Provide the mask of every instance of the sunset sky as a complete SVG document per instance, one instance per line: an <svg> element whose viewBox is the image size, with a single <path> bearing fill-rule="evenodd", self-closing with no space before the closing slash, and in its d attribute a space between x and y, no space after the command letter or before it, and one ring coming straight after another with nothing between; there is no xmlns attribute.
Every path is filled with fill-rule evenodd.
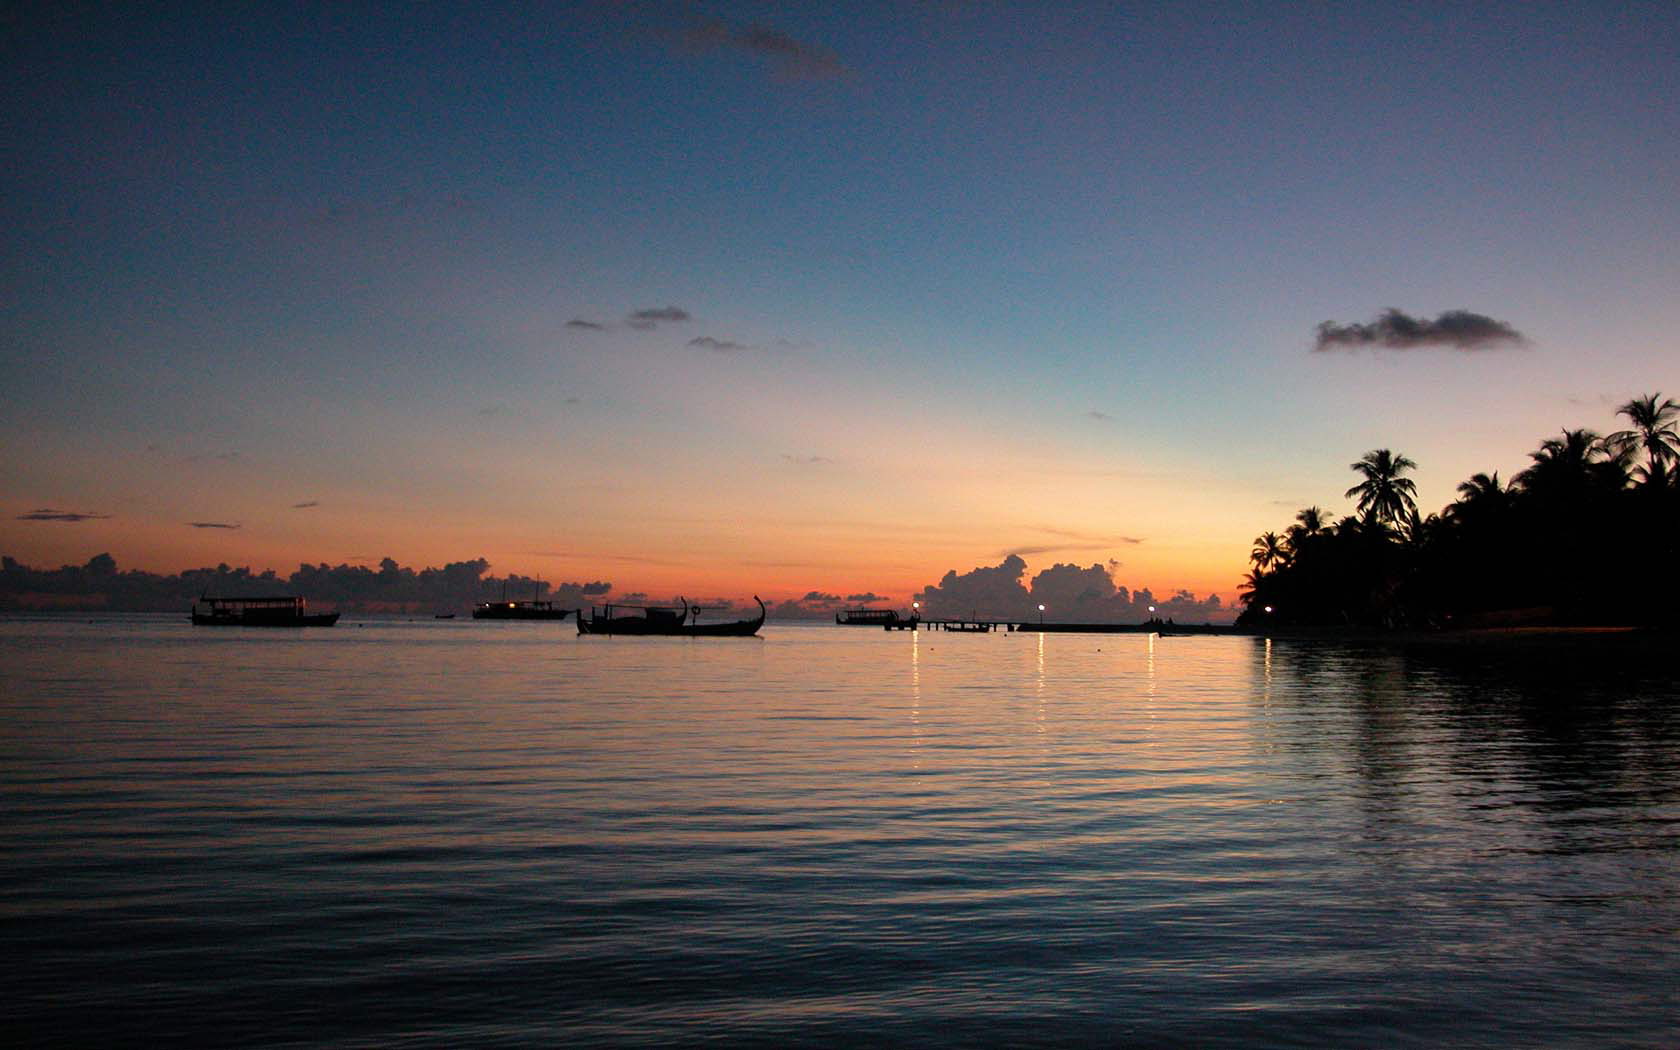
<svg viewBox="0 0 1680 1050"><path fill-rule="evenodd" d="M1617 430L1614 406L1648 391L1680 396L1680 4L839 5L827 15L793 5L592 3L408 8L278 5L266 15L208 5L75 14L45 3L5 21L4 283L0 552L37 566L80 562L108 550L125 569L395 559L414 567L485 556L495 572L614 582L619 590L793 596L812 590L894 597L1017 551L1032 568L1116 561L1116 584L1234 596L1253 537L1312 503L1345 514L1350 462L1381 446L1417 460L1420 505L1437 510L1473 471L1517 472L1539 441L1565 426ZM1390 307L1423 323L1420 332L1336 327L1316 350L1320 323L1372 325Z"/></svg>

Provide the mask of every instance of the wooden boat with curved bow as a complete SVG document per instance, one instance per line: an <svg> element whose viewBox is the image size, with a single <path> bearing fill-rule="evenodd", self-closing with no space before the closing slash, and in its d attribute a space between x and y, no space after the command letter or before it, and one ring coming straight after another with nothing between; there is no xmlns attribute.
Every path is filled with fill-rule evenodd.
<svg viewBox="0 0 1680 1050"><path fill-rule="evenodd" d="M579 635L614 635L692 637L747 637L755 635L765 620L766 610L764 603L755 595L760 610L757 617L738 621L717 623L701 623L698 618L703 609L679 598L680 606L637 606L609 605L591 608L587 616L580 609L578 613Z"/></svg>

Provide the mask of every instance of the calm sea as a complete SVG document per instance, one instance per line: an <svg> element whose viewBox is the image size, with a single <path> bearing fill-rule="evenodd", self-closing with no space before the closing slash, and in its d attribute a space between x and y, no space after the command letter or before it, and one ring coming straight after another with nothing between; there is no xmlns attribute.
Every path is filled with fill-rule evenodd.
<svg viewBox="0 0 1680 1050"><path fill-rule="evenodd" d="M1222 637L899 634L841 627L769 626L759 640L576 638L572 625L375 621L301 632L191 628L182 616L0 621L0 991L7 1045L404 1047L756 1045L1471 1046L1664 1046L1680 1045L1680 689L1673 675L1559 653L1416 651Z"/></svg>

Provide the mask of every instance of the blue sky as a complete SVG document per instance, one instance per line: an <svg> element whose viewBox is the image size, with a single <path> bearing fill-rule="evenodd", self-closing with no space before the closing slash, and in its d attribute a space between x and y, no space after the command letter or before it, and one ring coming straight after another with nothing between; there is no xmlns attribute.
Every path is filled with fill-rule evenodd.
<svg viewBox="0 0 1680 1050"><path fill-rule="evenodd" d="M1613 406L1639 392L1679 392L1680 12L1673 4L1559 5L850 5L827 13L770 4L543 6L24 13L8 45L4 369L3 547L26 561L82 560L103 549L146 567L394 556L415 563L485 554L502 570L675 586L682 580L887 593L1063 538L1033 562L1118 560L1117 583L1231 592L1253 536L1313 501L1340 510L1350 461L1381 445L1417 458L1423 503L1437 508L1473 470L1516 471L1539 440L1563 425L1613 429ZM1462 308L1514 325L1525 346L1311 352L1318 322L1367 322L1388 306L1425 318ZM16 520L38 506L110 515L68 525ZM670 306L689 319L633 328L633 312Z"/></svg>

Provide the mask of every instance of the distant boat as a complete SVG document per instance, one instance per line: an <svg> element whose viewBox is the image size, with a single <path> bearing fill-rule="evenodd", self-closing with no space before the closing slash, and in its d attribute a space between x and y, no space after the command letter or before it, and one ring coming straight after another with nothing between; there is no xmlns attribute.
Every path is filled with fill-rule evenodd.
<svg viewBox="0 0 1680 1050"><path fill-rule="evenodd" d="M891 627L907 620L895 610L886 609L861 608L845 610L836 615L836 623L840 625L852 626Z"/></svg>
<svg viewBox="0 0 1680 1050"><path fill-rule="evenodd" d="M473 609L472 618L482 620L562 620L574 611L569 609L555 609L551 600L516 600L480 603Z"/></svg>
<svg viewBox="0 0 1680 1050"><path fill-rule="evenodd" d="M598 609L592 606L588 618L579 610L578 625L579 635L611 635L701 637L745 637L755 635L764 622L766 611L763 601L755 595L754 600L760 605L760 614L756 618L722 623L699 623L697 618L702 608L689 606L685 599L679 599L681 607L608 605Z"/></svg>
<svg viewBox="0 0 1680 1050"><path fill-rule="evenodd" d="M433 618L441 620L448 619L454 619L456 615L454 612L449 612L445 613L435 613Z"/></svg>
<svg viewBox="0 0 1680 1050"><path fill-rule="evenodd" d="M508 620L564 620L573 610L568 609L554 609L552 601L534 599L528 600L507 600L505 582L502 601L486 602L477 604L472 612L473 619ZM535 594L541 592L534 587Z"/></svg>
<svg viewBox="0 0 1680 1050"><path fill-rule="evenodd" d="M193 625L267 627L322 627L335 625L340 616L339 612L309 614L305 612L305 599L297 596L279 596L236 598L213 598L202 596L193 604L190 616ZM200 603L206 607L201 612Z"/></svg>

